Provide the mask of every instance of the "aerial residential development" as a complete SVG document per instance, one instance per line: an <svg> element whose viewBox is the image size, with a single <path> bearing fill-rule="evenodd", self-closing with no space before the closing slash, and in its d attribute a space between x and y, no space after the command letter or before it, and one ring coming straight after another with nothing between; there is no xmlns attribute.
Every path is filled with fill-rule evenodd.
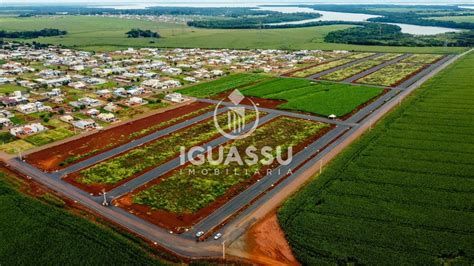
<svg viewBox="0 0 474 266"><path fill-rule="evenodd" d="M0 7L0 207L0 265L139 264L188 264L313 265L340 264L401 265L472 264L474 260L473 172L474 56L472 52L474 6L458 4L432 5L318 5L290 3L289 7L246 4L238 7L220 6L192 6L116 4L34 4L26 11L24 4L12 2ZM424 33L407 32L408 23Z"/></svg>

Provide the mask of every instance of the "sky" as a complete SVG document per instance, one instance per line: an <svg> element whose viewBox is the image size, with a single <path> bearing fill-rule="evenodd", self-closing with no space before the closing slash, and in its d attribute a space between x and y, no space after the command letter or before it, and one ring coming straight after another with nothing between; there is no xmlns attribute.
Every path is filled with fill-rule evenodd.
<svg viewBox="0 0 474 266"><path fill-rule="evenodd" d="M171 5L174 3L182 5L183 3L198 4L213 4L217 3L230 4L230 5L238 3L240 6L248 3L251 7L256 4L300 4L323 3L344 3L355 4L360 3L383 4L391 3L396 4L470 4L474 5L474 0L177 0L179 1L161 0L135 1L127 0L62 0L58 2L57 0L0 0L0 5L5 4L23 4L36 3L63 4L84 3L97 5L106 4L124 4L131 5L143 3L159 5L162 4L167 5Z"/></svg>

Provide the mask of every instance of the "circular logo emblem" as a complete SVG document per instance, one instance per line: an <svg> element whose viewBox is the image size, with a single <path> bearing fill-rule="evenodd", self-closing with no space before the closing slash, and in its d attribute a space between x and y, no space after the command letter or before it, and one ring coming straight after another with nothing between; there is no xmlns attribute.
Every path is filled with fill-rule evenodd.
<svg viewBox="0 0 474 266"><path fill-rule="evenodd" d="M236 140L245 138L252 134L257 128L259 123L259 112L257 107L251 99L247 99L251 102L252 106L240 104L245 98L239 90L234 90L228 97L231 103L223 101L226 99L221 100L216 106L214 112L214 123L216 128L222 136L227 137L225 138ZM228 107L227 116L227 130L223 129L219 123L218 118L218 109L222 106ZM251 125L246 123L246 109L250 109L249 108L253 109L256 115L255 120Z"/></svg>

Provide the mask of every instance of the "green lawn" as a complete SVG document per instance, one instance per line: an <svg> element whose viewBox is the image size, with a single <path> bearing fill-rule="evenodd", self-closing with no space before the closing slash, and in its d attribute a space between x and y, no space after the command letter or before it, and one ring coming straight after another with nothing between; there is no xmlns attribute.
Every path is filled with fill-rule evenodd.
<svg viewBox="0 0 474 266"><path fill-rule="evenodd" d="M381 94L384 89L378 88L331 83L317 82L302 79L280 78L276 78L271 80L262 82L252 87L244 89L242 93L247 96L252 96L270 99L283 100L287 102L278 106L279 108L307 112L325 116L332 114L338 116L342 116L351 112L362 104Z"/></svg>
<svg viewBox="0 0 474 266"><path fill-rule="evenodd" d="M61 140L74 135L74 134L71 130L64 128L54 128L56 129L51 129L41 133L26 137L25 140L26 141L36 146L40 146L51 143L56 141Z"/></svg>
<svg viewBox="0 0 474 266"><path fill-rule="evenodd" d="M303 265L343 264L378 265L452 265L472 265L474 261L474 232L473 228L474 186L474 119L474 94L472 90L474 66L474 54L470 54L448 68L425 84L372 130L347 149L316 178L301 191L285 203L278 213L279 221L295 254Z"/></svg>
<svg viewBox="0 0 474 266"><path fill-rule="evenodd" d="M380 52L378 51L435 53L458 52L465 49L461 48L427 47L395 47L371 46L325 43L323 39L328 32L348 28L351 25L338 25L302 28L261 30L251 29L236 30L220 29L207 29L193 28L182 24L160 23L142 20L128 20L117 18L110 18L79 16L47 16L27 18L0 17L0 30L30 30L46 28L58 28L69 32L66 36L48 37L35 39L35 41L56 44L62 44L88 50L108 50L125 49L129 47L169 47L192 48L198 47L203 48L225 48L248 49L254 48L285 49L317 49L330 50L339 49ZM160 33L163 38L158 39L151 43L149 39L141 38L135 39L126 37L125 33L132 28L149 29Z"/></svg>
<svg viewBox="0 0 474 266"><path fill-rule="evenodd" d="M16 187L6 180L12 179L0 173L0 235L0 261L5 265L123 265L127 264L142 265L163 265L164 263L152 258L138 244L139 240L134 237L119 233L102 225L92 223L82 218L70 214L61 208L50 205L19 193ZM50 196L44 198L53 201ZM55 202L60 201L54 198Z"/></svg>
<svg viewBox="0 0 474 266"><path fill-rule="evenodd" d="M15 91L24 91L28 90L24 87L19 86L14 84L3 84L5 85L0 85L0 94L10 94L14 92Z"/></svg>

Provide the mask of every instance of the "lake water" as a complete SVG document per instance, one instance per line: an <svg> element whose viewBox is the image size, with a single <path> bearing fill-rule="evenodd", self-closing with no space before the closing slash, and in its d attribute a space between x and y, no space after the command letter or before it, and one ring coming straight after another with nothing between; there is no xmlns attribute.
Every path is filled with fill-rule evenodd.
<svg viewBox="0 0 474 266"><path fill-rule="evenodd" d="M402 32L405 33L416 35L433 35L451 32L459 32L462 30L457 29L441 27L423 26L414 25L410 24L392 23L386 23L389 24L396 25L400 27Z"/></svg>
<svg viewBox="0 0 474 266"><path fill-rule="evenodd" d="M366 14L354 13L350 13L334 12L315 10L310 8L292 7L259 7L258 10L275 11L285 13L294 13L299 12L314 13L318 13L322 15L322 16L318 18L290 22L272 23L268 25L294 25L301 24L318 21L336 21L361 22L366 21L370 18L380 17L379 16Z"/></svg>

